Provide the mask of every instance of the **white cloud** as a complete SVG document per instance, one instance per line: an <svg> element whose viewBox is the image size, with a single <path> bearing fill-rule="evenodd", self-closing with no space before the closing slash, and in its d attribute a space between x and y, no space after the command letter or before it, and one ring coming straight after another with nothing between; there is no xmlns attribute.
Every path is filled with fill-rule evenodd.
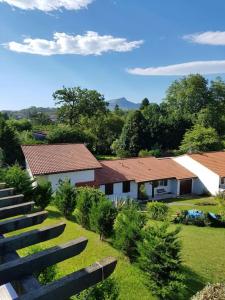
<svg viewBox="0 0 225 300"><path fill-rule="evenodd" d="M106 52L114 51L117 52L127 52L139 47L143 42L142 40L129 42L124 38L117 38L110 35L104 35L102 36L95 32L91 31L87 31L85 35L69 35L65 33L58 33L58 32L53 35L53 40L25 38L22 44L14 41L5 44L5 47L12 51L24 53L36 54L46 56L54 55L59 54L73 54L86 56L87 55L100 55Z"/></svg>
<svg viewBox="0 0 225 300"><path fill-rule="evenodd" d="M216 45L225 46L225 31L208 31L206 32L200 33L196 33L183 36L183 39L187 40L191 42L199 44Z"/></svg>
<svg viewBox="0 0 225 300"><path fill-rule="evenodd" d="M84 8L88 6L94 0L0 0L0 3L7 3L12 6L15 7L25 10L32 10L37 9L43 11L48 12L64 8L64 9L71 10L76 10Z"/></svg>
<svg viewBox="0 0 225 300"><path fill-rule="evenodd" d="M128 73L136 75L151 76L180 76L187 75L195 73L206 74L219 74L225 73L225 60L217 60L213 61L196 61L184 63L165 66L155 67L143 68L139 68L127 69Z"/></svg>

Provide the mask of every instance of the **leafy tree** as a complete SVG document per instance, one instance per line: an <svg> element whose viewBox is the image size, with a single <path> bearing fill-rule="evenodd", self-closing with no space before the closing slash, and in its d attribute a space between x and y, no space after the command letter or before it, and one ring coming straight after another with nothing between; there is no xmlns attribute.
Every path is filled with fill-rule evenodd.
<svg viewBox="0 0 225 300"><path fill-rule="evenodd" d="M219 135L223 135L225 130L225 83L221 78L217 78L217 79L211 82L210 91L211 98L211 102L206 108L202 109L198 115L197 122L199 124L205 127L210 127L215 128Z"/></svg>
<svg viewBox="0 0 225 300"><path fill-rule="evenodd" d="M120 250L126 255L133 261L137 258L138 251L137 250L137 242L142 239L141 233L141 229L143 228L146 223L146 219L144 215L139 212L137 206L133 204L128 204L124 206L117 216L114 225L114 246Z"/></svg>
<svg viewBox="0 0 225 300"><path fill-rule="evenodd" d="M84 291L77 296L74 296L70 299L73 300L101 300L117 300L119 297L119 292L120 294L119 287L119 286L117 282L114 278L115 277L110 277L100 283Z"/></svg>
<svg viewBox="0 0 225 300"><path fill-rule="evenodd" d="M37 125L43 125L43 126L47 125L51 125L53 122L50 117L49 114L36 110L38 111L36 111L32 113L30 113L30 117L32 124Z"/></svg>
<svg viewBox="0 0 225 300"><path fill-rule="evenodd" d="M84 228L89 229L91 228L90 221L90 213L93 206L96 205L102 201L105 200L105 195L99 190L94 188L88 187L81 187L77 189L77 204L76 215L78 223L82 225Z"/></svg>
<svg viewBox="0 0 225 300"><path fill-rule="evenodd" d="M141 103L140 108L140 110L144 110L145 108L149 106L150 102L149 102L148 98L144 98Z"/></svg>
<svg viewBox="0 0 225 300"><path fill-rule="evenodd" d="M110 148L114 140L115 140L120 136L124 123L124 122L123 118L110 112L106 115L101 115L93 116L92 118L88 118L86 117L82 119L82 126L83 128L88 127L89 135L90 135L95 138L93 140L93 146L92 148L96 154L111 154L111 148Z"/></svg>
<svg viewBox="0 0 225 300"><path fill-rule="evenodd" d="M32 125L30 121L27 119L23 119L17 120L13 119L9 119L6 123L15 130L16 130L20 132L27 130L28 130L28 131L32 129Z"/></svg>
<svg viewBox="0 0 225 300"><path fill-rule="evenodd" d="M163 299L177 299L185 286L184 283L184 277L182 273L181 258L181 244L178 237L180 231L179 227L174 230L169 230L169 224L165 223L159 226L149 226L142 231L143 235L143 240L138 243L138 248L139 256L138 260L140 268L144 271L148 280L148 285L153 293Z"/></svg>
<svg viewBox="0 0 225 300"><path fill-rule="evenodd" d="M85 143L90 147L92 147L94 139L92 135L88 134L83 131L78 127L76 128L65 125L61 126L59 126L50 131L48 135L47 134L47 139L50 144L59 143Z"/></svg>
<svg viewBox="0 0 225 300"><path fill-rule="evenodd" d="M7 170L4 177L5 182L7 185L8 186L14 188L16 194L24 194L25 201L26 200L31 200L32 195L34 190L32 185L33 181L25 170L22 170L20 166L18 165L14 165L7 169Z"/></svg>
<svg viewBox="0 0 225 300"><path fill-rule="evenodd" d="M54 202L56 206L63 215L64 217L68 219L72 214L74 211L76 204L76 192L75 188L71 183L69 179L65 179L64 181L60 180L59 182L58 189L56 190Z"/></svg>
<svg viewBox="0 0 225 300"><path fill-rule="evenodd" d="M131 156L137 156L139 152L141 149L145 149L146 142L145 135L146 126L146 122L141 112L142 111L136 110L138 111L133 111L129 113L126 120L120 136L118 140L114 145L114 150L119 157L121 153L127 153Z"/></svg>
<svg viewBox="0 0 225 300"><path fill-rule="evenodd" d="M101 197L100 201L99 202L92 205L90 212L90 223L91 229L98 233L99 233L101 241L103 239L111 236L113 232L113 226L116 215L116 210L111 201L105 198Z"/></svg>
<svg viewBox="0 0 225 300"><path fill-rule="evenodd" d="M63 88L54 92L53 95L56 105L61 105L58 111L59 119L64 122L71 126L77 124L79 121L80 116L84 116L91 117L96 114L101 113L107 113L107 102L105 102L103 95L94 90L82 89L79 87L69 88L63 87Z"/></svg>
<svg viewBox="0 0 225 300"><path fill-rule="evenodd" d="M0 145L4 155L4 162L9 165L13 165L16 161L18 162L22 162L22 152L19 144L19 140L17 135L14 129L7 125L6 122L0 114Z"/></svg>
<svg viewBox="0 0 225 300"><path fill-rule="evenodd" d="M199 74L193 74L188 76L184 77L180 80L177 80L172 83L167 92L165 103L167 107L167 112L177 118L184 117L188 120L194 121L196 115L201 109L206 107L210 103L211 99L209 90L207 85L208 83L204 77Z"/></svg>
<svg viewBox="0 0 225 300"><path fill-rule="evenodd" d="M4 160L4 153L1 147L0 150L0 168L2 168Z"/></svg>
<svg viewBox="0 0 225 300"><path fill-rule="evenodd" d="M206 128L200 125L195 125L192 129L187 131L184 136L183 140L180 147L180 150L185 153L188 152L196 152L207 151L220 150L222 149L222 145L220 141L219 137L215 129L213 128Z"/></svg>
<svg viewBox="0 0 225 300"><path fill-rule="evenodd" d="M50 204L52 197L52 193L53 193L52 189L51 182L48 181L44 179L39 179L41 180L38 180L37 186L35 189L34 193L34 197L35 205L39 207L43 210L44 209Z"/></svg>
<svg viewBox="0 0 225 300"><path fill-rule="evenodd" d="M40 283L40 284L45 285L55 280L57 276L58 270L58 269L57 265L53 265L44 269L40 272L36 273L35 275ZM26 255L31 255L37 253L41 251L43 251L43 249L42 247L38 245L39 246L34 246L28 249Z"/></svg>

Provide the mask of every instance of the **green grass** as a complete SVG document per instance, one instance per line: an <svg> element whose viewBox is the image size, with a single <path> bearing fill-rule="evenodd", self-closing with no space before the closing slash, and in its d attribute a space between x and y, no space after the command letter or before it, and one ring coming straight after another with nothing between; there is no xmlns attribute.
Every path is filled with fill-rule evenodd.
<svg viewBox="0 0 225 300"><path fill-rule="evenodd" d="M196 291L201 289L207 282L225 282L225 229L219 228L201 227L181 225L182 229L180 235L182 243L182 259L187 275L188 292L183 299L189 299ZM59 277L63 276L88 265L105 257L112 256L117 257L118 263L114 275L120 286L120 299L125 300L139 299L144 300L150 299L155 299L145 285L143 275L139 269L135 266L130 264L126 257L112 247L109 243L100 241L98 235L92 232L86 230L72 221L66 221L67 225L64 233L59 237L50 241L42 243L42 246L46 248L83 236L88 238L88 245L84 252L75 257L58 264L59 268ZM212 201L208 198L200 198L198 199L183 199L179 201L173 200L174 205L170 205L170 213L171 215L180 210L185 209L191 209L195 208L207 211L217 212L220 211L219 206L199 206L193 205L198 202ZM64 220L59 213L54 207L49 207L49 218L41 225L35 226L35 228L42 227L46 225L54 224ZM27 249L19 250L20 255L26 255Z"/></svg>
<svg viewBox="0 0 225 300"><path fill-rule="evenodd" d="M204 286L207 282L225 282L225 228L200 227L188 225L181 225L181 231L180 235L182 243L182 257L183 263L187 270L189 277L187 282L188 284L189 296L191 295ZM195 209L207 212L219 213L223 210L212 197L208 197L200 198L190 198L175 200L176 199L170 201L170 218L177 212L183 210ZM200 205L206 203L214 203L217 205Z"/></svg>
<svg viewBox="0 0 225 300"><path fill-rule="evenodd" d="M138 268L129 263L128 259L106 242L100 241L98 235L92 232L86 230L74 222L66 220L67 225L63 234L59 237L55 239L40 244L45 248L46 248L72 240L82 236L88 238L88 244L86 249L79 255L75 257L58 264L60 277L92 264L97 261L101 260L103 258L110 256L117 258L118 262L114 275L120 287L120 299L132 300L141 299L141 300L154 299L145 285L143 275ZM61 221L65 221L54 207L49 207L49 217L42 225L34 226L35 229L47 225L54 224ZM20 255L26 255L28 249L23 249L19 251Z"/></svg>

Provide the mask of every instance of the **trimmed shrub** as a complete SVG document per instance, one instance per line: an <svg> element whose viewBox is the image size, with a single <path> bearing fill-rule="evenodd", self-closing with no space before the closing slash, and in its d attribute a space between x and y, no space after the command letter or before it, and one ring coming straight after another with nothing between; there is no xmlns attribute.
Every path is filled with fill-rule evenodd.
<svg viewBox="0 0 225 300"><path fill-rule="evenodd" d="M90 220L90 213L92 206L98 203L103 199L105 199L105 195L99 190L94 188L88 187L81 187L77 189L77 199L76 216L77 222L83 227L87 229L91 229Z"/></svg>
<svg viewBox="0 0 225 300"><path fill-rule="evenodd" d="M65 218L69 218L72 214L74 211L76 204L76 192L75 188L71 183L69 179L63 180L65 181L60 180L59 183L58 189L56 190L54 202L56 206L63 215Z"/></svg>
<svg viewBox="0 0 225 300"><path fill-rule="evenodd" d="M225 207L225 192L219 192L215 197L214 199L219 202L220 207L224 209Z"/></svg>
<svg viewBox="0 0 225 300"><path fill-rule="evenodd" d="M225 284L219 283L215 283L217 284L208 284L203 290L199 292L190 299L193 300L206 300L206 299L210 300L212 299L225 300Z"/></svg>
<svg viewBox="0 0 225 300"><path fill-rule="evenodd" d="M182 291L185 287L184 282L185 277L182 273L181 257L181 244L178 237L181 228L177 228L173 231L169 230L169 223L165 223L159 226L150 226L145 228L142 232L142 241L138 243L138 251L139 255L138 262L140 267L145 273L148 285L152 293L158 296L162 299L178 299Z"/></svg>
<svg viewBox="0 0 225 300"><path fill-rule="evenodd" d="M91 229L98 233L99 233L101 241L103 239L111 236L113 232L113 225L116 217L117 211L113 204L110 200L102 198L101 198L99 202L93 205L90 211L90 223Z"/></svg>
<svg viewBox="0 0 225 300"><path fill-rule="evenodd" d="M57 265L53 265L44 269L40 272L34 274L37 278L40 283L40 284L45 285L55 280L57 276L58 270ZM31 255L39 252L43 250L44 249L40 246L34 246L30 248L29 248L26 254L27 255Z"/></svg>
<svg viewBox="0 0 225 300"><path fill-rule="evenodd" d="M40 179L42 180L39 180L34 192L34 198L35 204L36 206L42 208L40 209L44 209L50 204L52 197L52 187L50 182L44 179Z"/></svg>
<svg viewBox="0 0 225 300"><path fill-rule="evenodd" d="M158 202L149 202L148 204L147 202L147 207L148 215L151 219L156 220L165 220L168 216L169 208L167 204L166 203Z"/></svg>
<svg viewBox="0 0 225 300"><path fill-rule="evenodd" d="M132 203L124 206L118 214L115 221L114 226L114 246L120 250L126 255L133 261L137 258L138 251L137 250L137 242L141 240L142 236L141 235L141 230L145 225L147 220L145 216L139 212L136 204Z"/></svg>
<svg viewBox="0 0 225 300"><path fill-rule="evenodd" d="M32 185L33 181L25 170L22 170L20 166L16 164L16 165L13 166L7 169L7 170L4 177L5 182L9 187L13 187L15 191L15 194L24 194L25 201L26 200L31 200L31 198L33 195L34 190Z"/></svg>

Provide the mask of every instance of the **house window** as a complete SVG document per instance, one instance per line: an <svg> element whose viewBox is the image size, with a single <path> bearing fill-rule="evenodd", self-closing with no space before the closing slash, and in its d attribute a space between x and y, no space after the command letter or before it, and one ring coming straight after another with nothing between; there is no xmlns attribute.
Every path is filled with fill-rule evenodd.
<svg viewBox="0 0 225 300"><path fill-rule="evenodd" d="M221 184L225 184L225 177L222 177L221 180Z"/></svg>
<svg viewBox="0 0 225 300"><path fill-rule="evenodd" d="M125 181L127 182L123 182L123 193L129 193L130 191L130 181Z"/></svg>
<svg viewBox="0 0 225 300"><path fill-rule="evenodd" d="M159 184L161 186L167 186L168 184L168 180L161 180Z"/></svg>
<svg viewBox="0 0 225 300"><path fill-rule="evenodd" d="M105 194L108 195L112 195L113 193L113 185L111 182L110 184L106 184L105 187Z"/></svg>

